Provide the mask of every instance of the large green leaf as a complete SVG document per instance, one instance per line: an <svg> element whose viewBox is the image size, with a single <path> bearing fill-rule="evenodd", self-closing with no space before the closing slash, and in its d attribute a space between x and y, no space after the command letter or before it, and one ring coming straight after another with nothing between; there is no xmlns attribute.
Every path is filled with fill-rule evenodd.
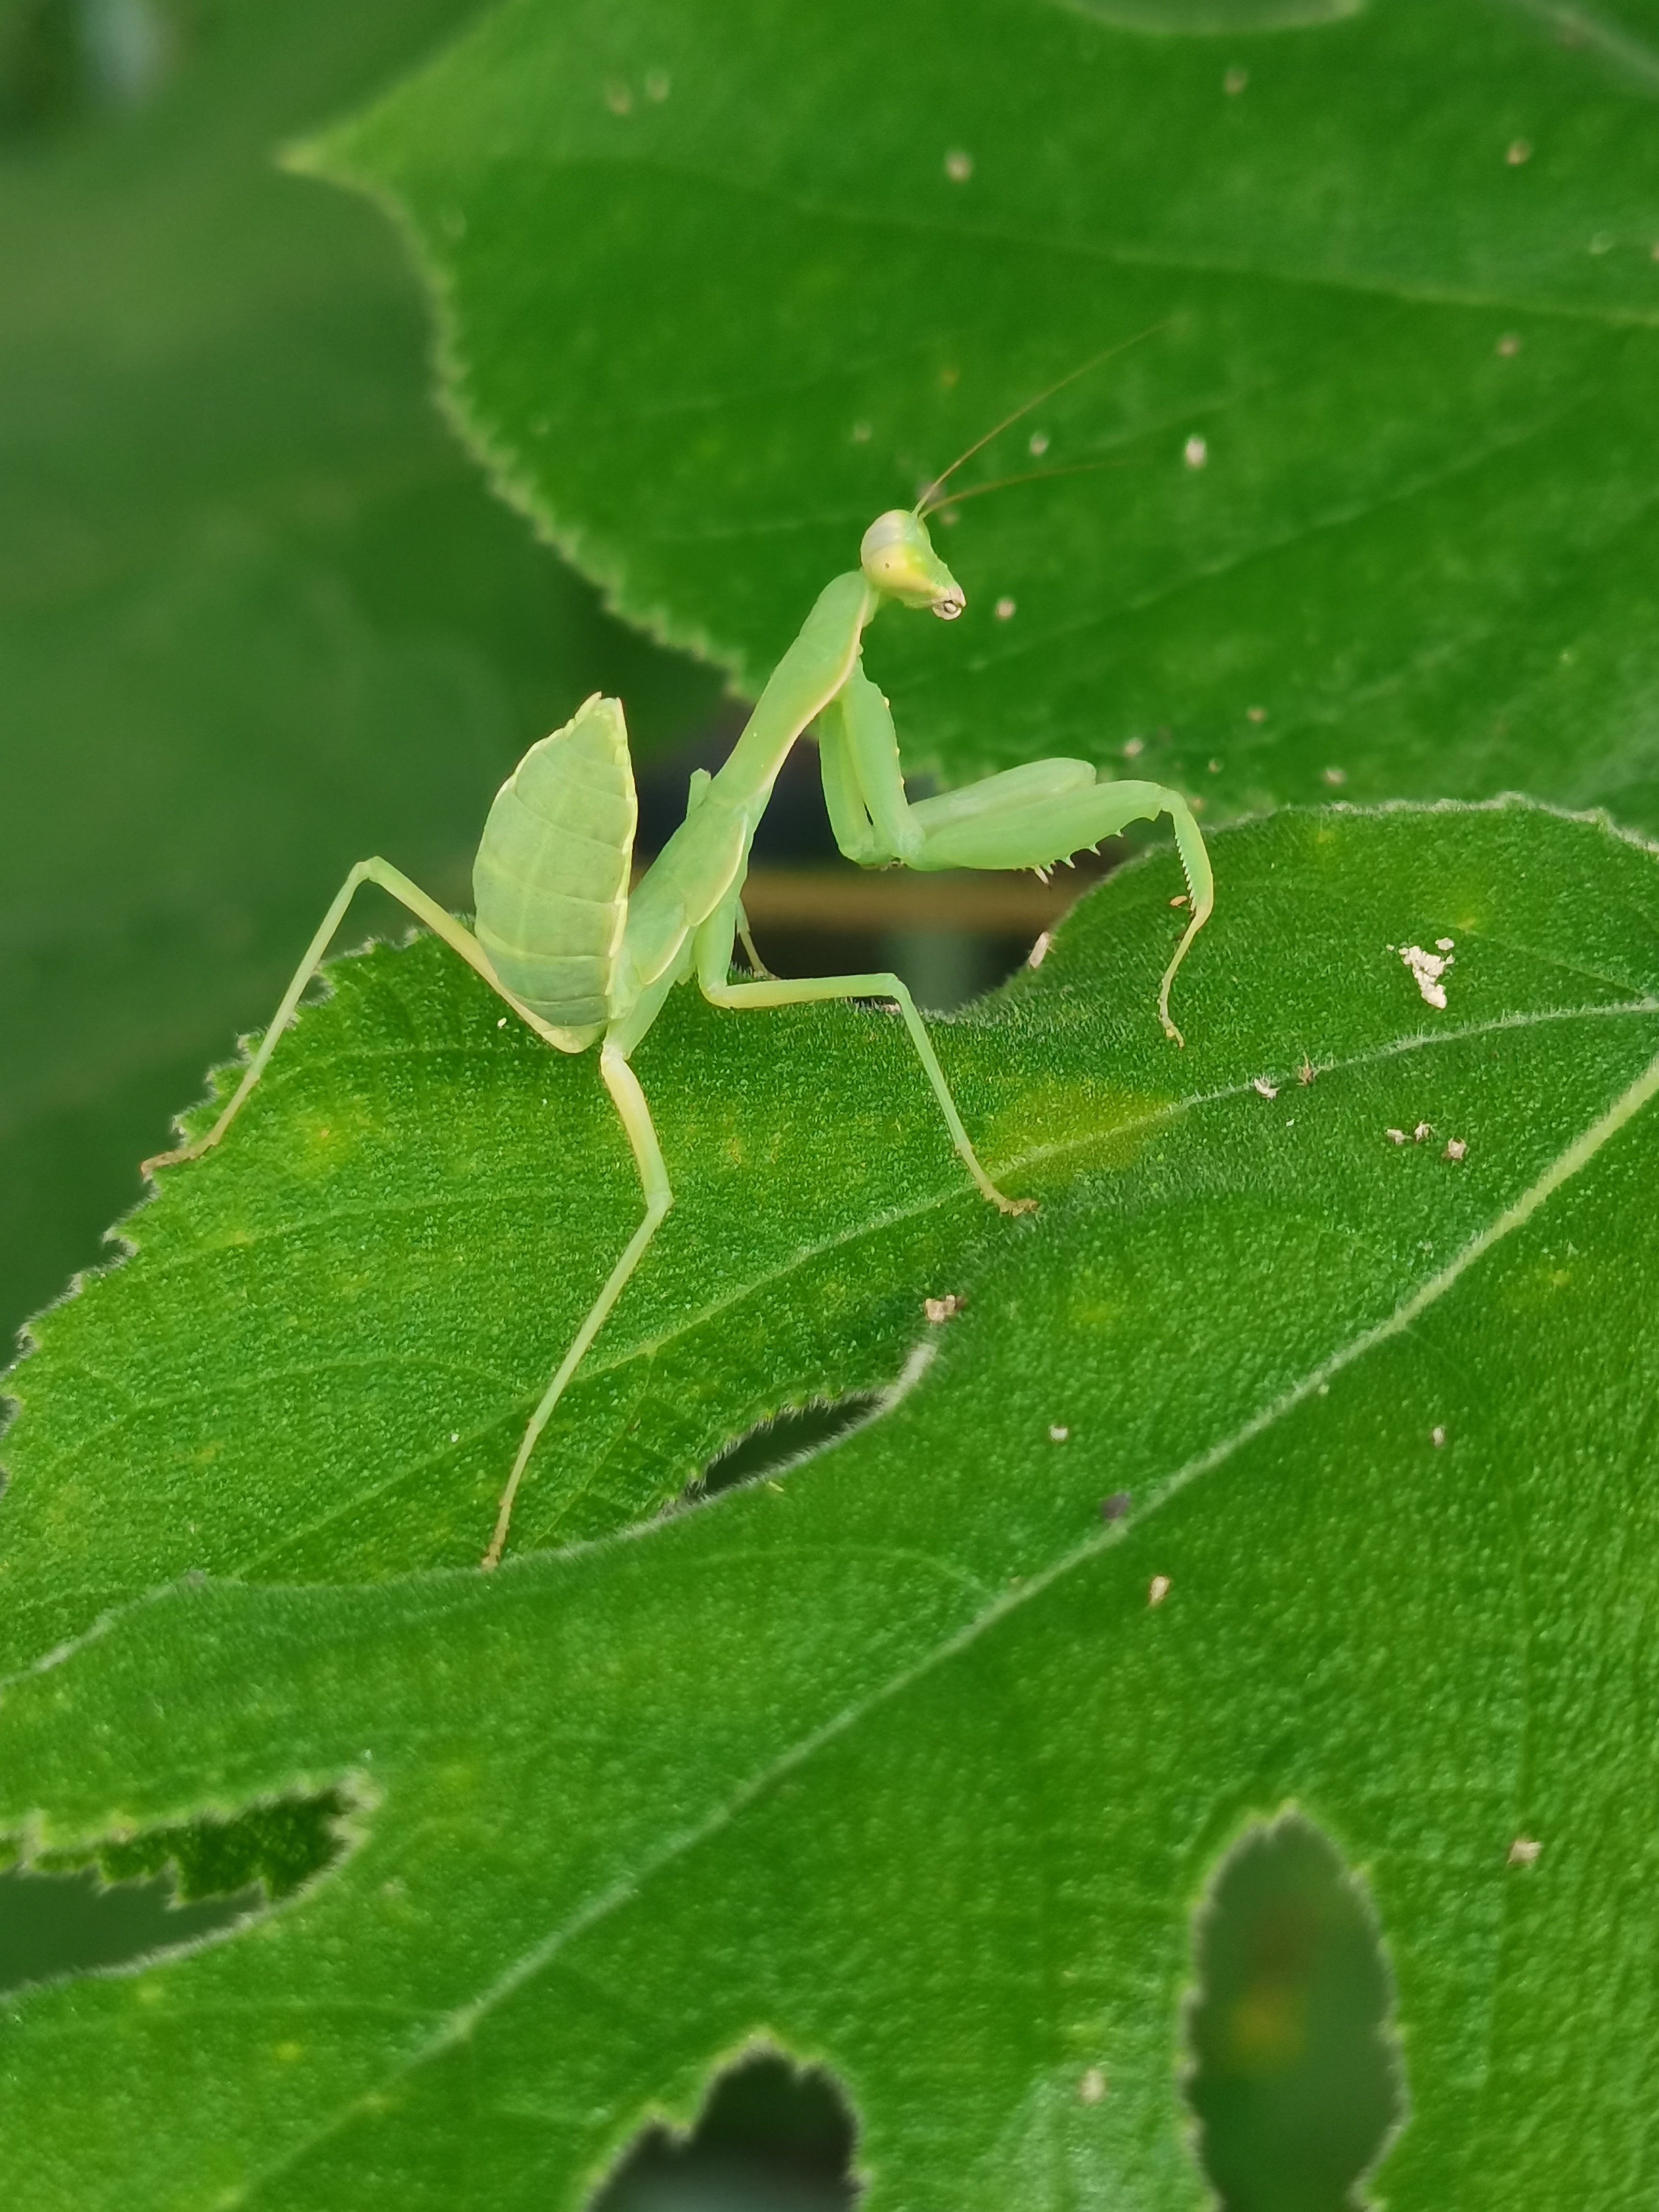
<svg viewBox="0 0 1659 2212"><path fill-rule="evenodd" d="M1215 1853L1249 1814L1298 1800L1365 1871L1393 1961L1410 2074L1411 2118L1382 2179L1391 2207L1637 2207L1650 2194L1656 1864L1653 1303L1659 1031L1659 860L1592 824L1519 807L1286 815L1217 840L1228 908L1189 964L1184 1056L1160 1039L1149 999L1170 929L1166 860L1125 870L1085 902L1042 968L941 1036L994 1159L1042 1211L949 1244L963 1212L891 1030L872 1013L695 1018L639 1054L683 1192L679 1235L619 1315L605 1390L702 1399L684 1431L811 1380L817 1240L836 1220L874 1310L915 1250L908 1308L854 1340L934 1353L885 1416L808 1463L652 1526L515 1565L346 1589L187 1586L131 1607L0 1698L0 1825L48 1851L293 1791L348 1790L361 1837L338 1869L246 1932L158 1966L11 2000L0 2080L8 2181L29 2207L574 2205L650 2109L689 2112L711 2065L757 2034L834 2065L859 2108L871 2207L1197 2206L1175 2081L1191 1899ZM197 1562L226 1574L266 1571L197 1438L187 1394L217 1403L257 1511L314 1525L314 1483L349 1502L372 1438L315 1434L315 1477L276 1449L323 1346L294 1348L281 1303L292 1253L349 1218L364 1291L340 1283L335 1356L361 1361L369 1304L428 1414L474 1394L493 1316L533 1304L544 1355L626 1219L610 1133L575 1115L592 1070L500 1042L468 978L420 950L343 967L222 1155L168 1179L129 1262L53 1316L25 1382L4 1518L67 1620L187 1554L138 1552L135 1498L170 1529L198 1516ZM486 1253L492 1217L536 1206L514 1113L606 1222ZM399 1510L441 1553L466 1470L410 1483ZM540 1505L592 1477L580 1424L538 1463ZM1454 940L1443 1007L1425 1002L1399 951ZM945 1288L967 1304L931 1330L915 1306ZM328 1087L348 1141L331 1152L315 1117ZM489 1389L532 1388L490 1343ZM453 1108L485 1085L499 1121L468 1123ZM411 1419L385 1463L412 1467L424 1447ZM647 1452L635 1507L660 1492Z"/></svg>
<svg viewBox="0 0 1659 2212"><path fill-rule="evenodd" d="M955 0L785 10L757 0L519 0L313 157L386 199L407 225L440 305L453 406L496 477L635 618L712 654L752 692L826 577L851 565L860 531L1022 400L1109 345L1128 345L991 446L959 483L1033 468L1105 457L1121 465L967 505L943 542L970 596L967 621L951 634L907 622L874 648L915 762L961 775L1048 751L1118 754L1228 810L1327 796L1484 795L1517 787L1659 828L1659 461L1651 434L1659 346L1659 9L1632 0L1613 18L1495 0L1377 0L1369 8L1108 0ZM1149 36L1206 21L1226 37Z"/></svg>
<svg viewBox="0 0 1659 2212"><path fill-rule="evenodd" d="M398 252L372 214L276 167L281 140L366 96L461 18L460 0L228 0L210 9L39 1L0 24L0 731L5 761L5 866L0 884L0 1338L97 1250L97 1231L138 1194L136 1161L164 1139L169 1113L241 1025L266 1016L299 945L353 859L382 849L464 896L465 862L494 786L518 753L597 684L623 691L645 741L708 712L715 679L641 647L485 490L429 404L421 307ZM112 36L151 27L153 70L128 88L139 109L74 108L72 73L96 21Z"/></svg>

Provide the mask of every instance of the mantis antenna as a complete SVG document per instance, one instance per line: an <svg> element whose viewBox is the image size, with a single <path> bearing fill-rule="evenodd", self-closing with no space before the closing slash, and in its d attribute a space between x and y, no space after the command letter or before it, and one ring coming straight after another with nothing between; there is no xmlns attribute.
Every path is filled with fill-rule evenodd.
<svg viewBox="0 0 1659 2212"><path fill-rule="evenodd" d="M921 519L938 507L943 489L956 471L1007 429L1054 396L1110 359L1172 326L1175 318L1167 318L1128 338L1116 343L1090 358L1011 412L964 450L927 485L915 511ZM1046 473L1064 473L1058 470Z"/></svg>
<svg viewBox="0 0 1659 2212"><path fill-rule="evenodd" d="M1091 460L1046 469L1025 471L970 486L966 491L952 492L933 504L916 510L919 519L923 519L944 507L953 508L975 497L1024 483L1049 480L1079 473L1092 472L1133 465L1127 459L1112 458Z"/></svg>

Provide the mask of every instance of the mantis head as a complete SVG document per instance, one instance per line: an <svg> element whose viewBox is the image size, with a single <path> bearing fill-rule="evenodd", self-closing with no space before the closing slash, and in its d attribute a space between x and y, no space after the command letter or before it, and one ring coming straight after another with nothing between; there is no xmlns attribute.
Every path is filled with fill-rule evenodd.
<svg viewBox="0 0 1659 2212"><path fill-rule="evenodd" d="M860 545L860 563L866 578L876 590L914 608L928 608L942 619L952 620L963 611L966 594L933 550L925 524L916 511L895 509L879 515L866 532Z"/></svg>

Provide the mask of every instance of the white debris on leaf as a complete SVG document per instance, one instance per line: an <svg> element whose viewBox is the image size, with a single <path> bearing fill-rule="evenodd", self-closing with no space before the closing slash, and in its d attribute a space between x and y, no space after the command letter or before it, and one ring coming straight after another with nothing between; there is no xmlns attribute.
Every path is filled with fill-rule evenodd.
<svg viewBox="0 0 1659 2212"><path fill-rule="evenodd" d="M1097 2104L1106 2094L1107 2086L1103 2070L1097 2067L1091 2067L1085 2072L1079 2084L1078 2092L1080 2101L1087 2105Z"/></svg>
<svg viewBox="0 0 1659 2212"><path fill-rule="evenodd" d="M940 1324L955 1316L962 1310L963 1299L958 1294L948 1294L940 1297L927 1297L923 1303L924 1314L928 1322L936 1325Z"/></svg>
<svg viewBox="0 0 1659 2212"><path fill-rule="evenodd" d="M1413 944L1399 947L1399 957L1411 972L1425 1002L1442 1010L1447 1006L1446 990L1441 978L1453 963L1453 956L1449 952L1437 954Z"/></svg>
<svg viewBox="0 0 1659 2212"><path fill-rule="evenodd" d="M1253 1079L1252 1088L1263 1098L1272 1100L1278 1096L1278 1087L1264 1078L1259 1077Z"/></svg>
<svg viewBox="0 0 1659 2212"><path fill-rule="evenodd" d="M1448 1161L1455 1162L1462 1160L1466 1155L1468 1147L1465 1140L1459 1139L1449 1139L1446 1144L1442 1157Z"/></svg>
<svg viewBox="0 0 1659 2212"><path fill-rule="evenodd" d="M1051 933L1046 930L1039 933L1028 957L1028 965L1033 969L1040 967L1050 947L1052 941Z"/></svg>
<svg viewBox="0 0 1659 2212"><path fill-rule="evenodd" d="M1534 1863L1540 1855L1543 1847L1540 1840L1519 1835L1511 1842L1506 1856L1507 1863L1511 1865L1529 1865Z"/></svg>
<svg viewBox="0 0 1659 2212"><path fill-rule="evenodd" d="M1062 1443L1069 1438L1069 1426L1060 1425L1051 1425L1048 1430L1048 1435L1051 1441Z"/></svg>
<svg viewBox="0 0 1659 2212"><path fill-rule="evenodd" d="M1155 1575L1149 1583L1147 1601L1149 1607L1155 1607L1161 1604L1167 1595L1171 1585L1170 1577L1163 1575Z"/></svg>
<svg viewBox="0 0 1659 2212"><path fill-rule="evenodd" d="M1397 1146L1403 1146L1407 1141L1407 1135L1405 1130L1395 1127L1389 1127L1385 1130L1384 1134L1387 1140Z"/></svg>

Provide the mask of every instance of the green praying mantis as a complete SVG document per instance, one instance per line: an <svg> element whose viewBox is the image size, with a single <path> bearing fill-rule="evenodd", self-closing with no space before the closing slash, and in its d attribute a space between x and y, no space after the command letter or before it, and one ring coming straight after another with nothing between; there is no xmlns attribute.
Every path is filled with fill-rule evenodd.
<svg viewBox="0 0 1659 2212"><path fill-rule="evenodd" d="M328 909L229 1102L204 1136L144 1163L147 1171L196 1158L219 1142L258 1081L360 884L375 883L446 941L540 1038L571 1054L599 1044L599 1068L631 1146L645 1199L644 1214L530 1416L502 1493L483 1568L500 1563L525 1468L555 1407L659 1228L673 1194L646 1098L629 1062L672 989L693 978L714 1006L744 1010L835 1000L888 1000L898 1009L966 1171L986 1199L1007 1214L1028 1211L1036 1200L1005 1195L980 1164L911 994L890 972L780 980L756 956L741 901L752 840L786 757L816 721L827 811L841 852L863 867L1045 869L1138 821L1169 814L1188 889L1189 918L1161 981L1157 1009L1167 1036L1182 1042L1168 1011L1171 981L1213 905L1212 872L1192 809L1178 793L1147 781L1100 781L1091 764L1065 757L1033 762L916 802L908 799L890 705L862 666L862 634L886 602L954 621L965 606L965 592L933 547L927 525L952 472L998 433L993 430L935 479L913 508L884 512L863 533L858 566L828 583L772 674L724 766L693 775L686 818L630 888L637 803L622 705L596 693L565 726L532 746L493 802L473 868L476 918L471 930L382 858L358 861ZM733 939L742 941L753 975L732 980Z"/></svg>

